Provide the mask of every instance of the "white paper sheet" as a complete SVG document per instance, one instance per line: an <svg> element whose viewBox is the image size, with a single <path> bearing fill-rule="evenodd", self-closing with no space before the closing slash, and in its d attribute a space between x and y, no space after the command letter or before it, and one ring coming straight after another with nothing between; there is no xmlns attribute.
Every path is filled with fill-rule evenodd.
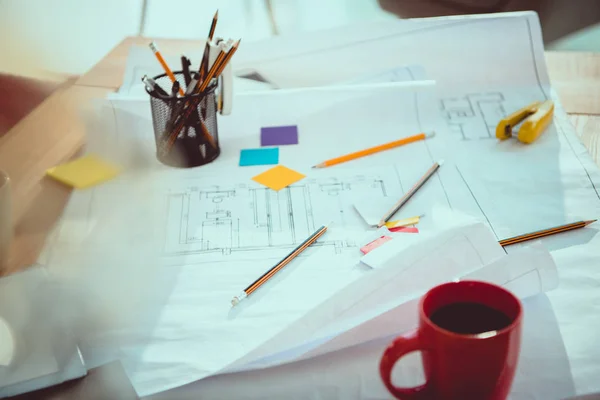
<svg viewBox="0 0 600 400"><path fill-rule="evenodd" d="M328 32L329 43L306 35L303 41L271 42L269 48L245 49L255 55L255 68L268 75L281 87L313 86L319 84L331 84L392 66L409 62L423 65L429 78L436 80L440 96L439 106L452 132L443 148L432 149L433 156L459 161L459 169L445 168L444 182L463 181L469 188L459 199L467 199L469 192L498 239L576 220L597 218L599 211L600 174L597 167L576 135L550 85L545 64L539 22L533 13L523 13L402 21ZM569 246L578 245L573 259L559 258L558 268L585 278L575 279L564 293L553 301L565 338L578 393L600 391L597 377L600 371L591 360L596 358L594 341L587 333L599 331L600 325L586 314L575 312L578 307L568 299L575 298L585 305L597 303L599 293L586 290L588 284L594 281L594 263L598 264L599 249L587 243L598 231L592 225L580 231L542 239L542 243L558 254L568 251ZM554 123L533 145L525 146L514 140L498 143L494 137L495 126L503 116L535 100L549 99L555 100ZM447 190L448 196L455 210L459 202L452 190ZM586 262L576 263L582 253L588 255ZM520 246L511 246L506 251L513 251ZM348 66L338 73L340 64ZM362 62L353 62L359 56Z"/></svg>
<svg viewBox="0 0 600 400"><path fill-rule="evenodd" d="M398 295L405 292L412 292L413 287L419 287L419 274L424 273L423 282L442 282L436 279L449 280L457 278L483 280L505 286L522 298L528 297L554 289L558 283L556 267L548 251L540 247L533 247L505 257L493 237L481 224L451 229L442 236L435 236L435 241L422 235L418 240L403 244L394 257L379 267L390 269L395 268L400 263L408 249L424 241L429 242L430 250L448 255L455 251L458 253L474 246L488 256L488 260L494 257L501 257L483 267L478 267L473 272L450 276L445 275L430 277L432 266L428 269L418 264L392 279L397 280ZM252 368L269 366L280 362L320 355L328 351L336 350L385 335L409 329L411 325L403 325L402 329L389 318L403 322L401 317L388 311L402 304L406 300L401 296L395 298L379 292L372 293L371 307L362 308L363 312L357 312L359 304L370 300L360 298L360 291L351 286L330 299L322 308L334 303L351 303L353 308L349 314L340 316L338 320L332 319L312 332L304 331L313 315L309 315L268 344L272 345L279 340L289 341L284 345L279 346L280 352L274 352L266 347L261 351L271 351L271 355L239 368ZM298 347L284 350L282 350L296 339ZM452 269L449 265L452 256L443 262L448 271ZM431 244L441 242L445 243L438 249ZM380 323L365 323L372 318ZM411 285L411 290L401 290L407 285ZM303 342L302 336L312 338ZM388 284L395 285L388 276ZM364 279L374 279L374 274ZM470 265L465 261L460 262L465 265ZM452 247L449 252L446 246ZM468 252L462 254L468 257ZM256 353L247 358L251 359ZM344 300L344 293L348 294ZM317 314L321 311L313 311Z"/></svg>
<svg viewBox="0 0 600 400"><path fill-rule="evenodd" d="M300 146L282 147L280 157L287 165L301 171L327 158L372 145L375 139L380 143L426 130L435 130L438 134L434 139L352 162L359 169L393 163L411 166L400 169L400 182L414 182L433 161L443 157L447 162L438 174L438 179L425 186L406 207L407 216L422 214L441 202L485 221L495 231L521 233L522 225L504 226L503 215L518 211L526 222L549 222L535 197L519 195L519 206L508 207L502 202L484 206L461 170L471 168L495 178L504 175L497 185L507 185L518 176L534 176L548 187L556 188L549 194L556 219L570 217L574 197L583 195L587 200L578 212L590 218L597 214L597 203L591 201L600 181L598 171L557 107L555 123L533 146L525 146L513 141L497 144L492 131L500 117L535 100L547 99L550 94L538 21L531 12L514 15L401 21L373 26L340 30L330 35L269 42L268 46L240 49L239 67L254 68L283 88L345 82L409 63L422 64L430 77L437 80L439 101L433 103L422 87L408 97L398 89L401 85L365 89L331 88L304 90L235 97L233 115L219 120L223 153L214 164L191 171L167 171L170 181L178 184L188 176L198 180L231 172L227 167L236 163L240 148L259 146L258 133L261 126L298 124L300 131ZM198 337L186 344L186 354L173 352L174 343L183 343L180 331L173 329L157 333L167 345L142 354L133 346L129 351L144 362L138 366L155 370L150 373L130 369L130 374L137 374L144 394L196 379L183 364L197 362L200 357L192 357ZM129 153L123 156L125 164L164 170L153 158L154 147L147 103L124 102L116 108L117 139L126 142L133 137L142 144L132 161ZM190 269L181 275L182 288L200 298L197 292L205 288L225 297L232 296L214 290L216 281L198 283L198 271ZM578 388L598 389L598 383L589 379L596 371L586 358L574 357L579 372ZM597 331L597 323L590 319L574 320L567 342L578 342L576 327L592 332ZM188 309L169 321L174 328L198 315ZM241 182L264 169L256 167L236 171ZM181 291L173 296L185 308L189 307L189 299ZM450 131L446 131L436 121L440 107ZM456 160L470 164L459 169L452 167ZM586 248L592 260L597 260L597 250ZM516 198L514 191L502 190L502 196ZM254 276L257 272L246 270L240 280ZM585 232L570 237L574 244ZM199 360L216 369L209 358ZM339 166L334 173L341 175L346 166ZM586 292L591 303L597 294ZM275 347L287 348L287 344L274 342ZM558 267L570 268L566 259ZM577 350L589 347L591 342L587 341ZM351 43L361 36L358 48ZM199 328L194 334L201 335L205 332ZM557 300L568 305L564 297ZM168 353L177 355L167 360ZM425 219L420 227L427 228Z"/></svg>
<svg viewBox="0 0 600 400"><path fill-rule="evenodd" d="M370 198L363 198L357 199L354 203L355 209L369 226L377 226L382 217L399 199L389 197L379 198L374 199ZM402 217L398 217L399 220Z"/></svg>
<svg viewBox="0 0 600 400"><path fill-rule="evenodd" d="M453 171L451 166L444 171L446 181L457 182L466 179L462 170L476 172L482 179L469 180L468 186L479 184L480 189L471 196L484 215L486 221L500 239L568 221L577 213L593 217L600 212L600 172L579 141L558 102L556 106L554 123L534 145L526 146L513 139L499 143L495 138L495 126L502 117L536 100L557 99L551 90L545 64L539 21L535 13L526 12L495 15L422 19L361 25L348 29L331 30L320 35L306 35L303 42L269 41L254 44L255 67L269 76L280 87L312 86L337 83L361 76L372 76L371 82L377 81L378 72L409 62L421 64L429 78L436 80L440 109L450 129L439 134L444 139L431 141L430 151L433 157L459 162L460 171ZM470 195L449 189L447 194L455 210ZM262 46L270 46L271 57L259 51ZM379 82L389 82L391 77L383 72ZM544 190L533 189L533 182L543 183ZM362 62L351 62L359 54ZM320 39L324 34L331 40L326 42ZM348 66L339 71L340 64ZM506 195L519 192L518 196ZM390 47L397 51L386 51Z"/></svg>
<svg viewBox="0 0 600 400"><path fill-rule="evenodd" d="M351 80L407 64L418 64L423 66L429 78L438 81L442 89L450 88L469 91L512 86L516 88L533 83L547 85L549 81L545 66L539 21L536 14L530 12L459 17L415 19L364 24L295 37L256 42L239 49L238 67L249 66L264 74L281 88L324 85Z"/></svg>
<svg viewBox="0 0 600 400"><path fill-rule="evenodd" d="M12 396L56 384L85 375L87 371L80 356L70 325L64 323L60 316L50 317L52 311L53 293L46 271L39 267L32 267L25 271L0 279L0 314L12 330L15 339L14 356L12 363L7 366L0 366L0 397Z"/></svg>
<svg viewBox="0 0 600 400"><path fill-rule="evenodd" d="M193 171L174 171L165 169L154 159L151 126L148 116L148 104L144 102L113 102L117 129L114 133L116 140L141 144L134 158L126 150L121 160L133 168L150 166L164 177L157 182L169 182L159 190L170 190L174 207L182 199L211 191L226 193L236 190L241 199L257 187L244 181L265 168L235 169L240 181L229 183L209 176L228 175L236 163L240 148L258 146L258 133L261 126L290 124L290 119L299 126L300 146L280 148L280 161L309 175L295 187L316 186L308 191L320 196L325 193L318 187L345 188L337 196L354 193L354 184L367 184L364 189L385 185L387 196L399 198L405 187L410 187L434 161L432 154L447 146L441 134L429 140L356 161L351 165L329 170L315 171L306 168L334 155L373 145L373 135L364 135L371 127L373 119L359 123L346 117L360 111L379 116L377 135L383 143L399 136L398 125L405 131L404 137L422 129L424 124L435 127L436 132L444 132L444 127L436 122L435 104L431 103L431 86L396 84L390 86L321 88L237 96L237 107L231 117L220 119L223 153L213 164ZM278 332L255 329L256 334L243 346L227 346L231 351L215 360L197 355L207 352L200 337L211 337L203 327L189 324L190 316L168 305L158 326L166 327L179 321L186 324L184 330L174 331L160 327L149 337L155 343L147 346L148 336L138 340L145 345L133 345L122 352L133 362L122 361L139 394L147 394L184 384L216 372L235 360L255 357L253 349ZM209 282L215 296L212 300L224 305L264 269L265 265L254 262L248 266L249 259L245 257L226 265L235 270L244 269L238 280L229 280L222 291L215 291L215 282L225 282L228 275L203 275L212 272L199 269L197 265L205 265L227 259L230 246L227 232L211 234L214 245L210 249L218 252L202 251L202 237L198 244L196 233L207 217L194 218L192 214L186 214L186 219L167 219L177 225L170 225L167 236L176 238L175 242L166 241L166 249L172 252L171 266L182 266L171 303L176 305L186 299L186 309L194 302L205 303L209 301L204 294L196 294L200 287L198 282ZM403 210L405 217L431 212L434 207L441 205L464 211L487 222L479 204L457 169L448 164L425 186ZM352 215L352 202L349 197L344 202L348 207L337 213L336 222L351 228L365 228L365 224ZM326 197L314 199L325 216L331 214L338 201ZM179 241L182 221L196 227L183 243ZM276 319L276 324L288 324L301 315L286 311L289 320ZM287 249L281 249L269 254L269 260L276 261ZM217 335L225 339L232 326L223 325ZM421 232L427 232L429 221L425 218L420 226ZM383 163L396 162L399 167L377 167ZM241 206L233 204L234 213L240 214ZM173 208L172 216L183 215ZM261 232L252 227L250 235ZM232 251L234 258L244 253ZM195 301L184 293L194 293ZM278 291L288 287L279 284ZM289 110L295 110L291 118ZM342 242L349 243L347 236Z"/></svg>
<svg viewBox="0 0 600 400"><path fill-rule="evenodd" d="M213 376L202 381L171 391L160 394L152 398L159 399L163 398L194 399L198 397L216 399L276 399L280 398L303 399L308 398L331 399L389 399L390 397L378 375L378 362L385 348L393 339L394 335L321 356L268 369ZM573 388L564 351L551 307L544 294L524 300L525 318L522 361L529 352L532 356L530 365L520 364L510 399L535 399L561 398L573 395ZM418 357L413 357L402 361L402 370L406 375L398 379L402 384L410 385L421 376ZM538 329L541 324L547 329L540 334ZM533 391L530 385L532 379L536 384ZM530 371L535 373L534 377L526 376ZM553 350L550 354L547 349Z"/></svg>
<svg viewBox="0 0 600 400"><path fill-rule="evenodd" d="M560 286L548 294L557 318L569 358L571 369L578 394L598 392L598 361L600 357L600 347L595 345L599 325L598 316L600 312L600 301L598 301L598 288L600 284L600 271L598 267L598 250L600 246L600 237L596 232L577 232L578 242L583 244L555 250L552 253L559 268Z"/></svg>
<svg viewBox="0 0 600 400"><path fill-rule="evenodd" d="M401 304L431 287L464 274L480 267L505 254L484 224L465 225L460 224L452 229L428 235L412 235L410 245L403 246L394 259L349 285L313 310L305 317L292 324L265 345L255 350L236 362L234 367L246 368L249 363L256 367L265 367L260 362L254 364L251 362L267 355L279 353L312 337L327 337L353 327L352 320L362 318L365 314L376 315L389 309L389 303Z"/></svg>
<svg viewBox="0 0 600 400"><path fill-rule="evenodd" d="M361 323L347 331L307 342L297 348L289 349L264 360L264 364L287 362L272 368L215 376L164 394L187 399L192 394L213 398L277 398L286 385L292 388L289 392L292 398L303 398L313 395L323 399L346 398L390 398L379 379L377 364L385 347L395 336L416 326L418 298L389 307L388 311L370 310L365 314ZM536 290L542 288L552 289L556 283L556 268L548 252L541 248L534 248L506 256L465 276L470 279L481 279L500 284L512 284L519 296L530 297L524 301L525 321L521 355L517 374L510 399L529 399L560 398L572 395L574 390L562 341L554 316L547 298ZM420 360L415 357L407 357L395 369L395 377L406 386L415 385L421 378ZM527 271L547 271L541 275L536 285L528 278ZM520 276L510 277L504 275L510 271ZM331 382L340 382L333 390ZM260 375L260 380L251 380Z"/></svg>
<svg viewBox="0 0 600 400"><path fill-rule="evenodd" d="M155 57L147 46L134 46L130 47L126 62L122 84L116 94L110 94L108 98L146 99L148 96L140 79L145 75L152 77L164 73ZM376 74L370 73L347 82L341 84L373 83L385 81L396 82L402 82L426 80L426 74L424 68L418 65L407 65L405 66L396 66L385 71L380 71ZM236 93L261 90L269 90L279 88L275 83L271 83L269 77L264 73L259 73L253 68L235 68L240 58L238 54L234 60L234 76L233 88ZM181 70L181 55L173 54L169 48L160 49L168 65L171 65L173 70ZM203 48L196 50L185 55L192 60L192 67L197 67L202 56Z"/></svg>

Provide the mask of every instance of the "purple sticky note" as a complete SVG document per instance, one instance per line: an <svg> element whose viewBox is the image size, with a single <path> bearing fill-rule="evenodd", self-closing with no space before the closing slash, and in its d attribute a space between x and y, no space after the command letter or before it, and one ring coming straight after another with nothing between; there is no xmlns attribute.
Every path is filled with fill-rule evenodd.
<svg viewBox="0 0 600 400"><path fill-rule="evenodd" d="M289 145L298 144L298 131L297 126L294 125L290 126L285 126L265 127L261 128L261 146L270 146Z"/></svg>

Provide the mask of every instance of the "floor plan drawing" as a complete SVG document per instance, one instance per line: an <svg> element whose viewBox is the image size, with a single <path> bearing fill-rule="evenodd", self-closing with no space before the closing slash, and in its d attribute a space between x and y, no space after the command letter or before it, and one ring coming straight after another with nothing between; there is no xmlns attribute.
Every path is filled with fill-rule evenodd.
<svg viewBox="0 0 600 400"><path fill-rule="evenodd" d="M489 92L491 93L469 94L463 97L445 98L441 99L440 102L442 113L452 131L460 135L460 140L490 139L495 138L495 129L498 121L506 116L504 104L505 99L502 93L498 92Z"/></svg>
<svg viewBox="0 0 600 400"><path fill-rule="evenodd" d="M253 258L252 252L263 258L267 250L293 249L321 226L330 222L351 229L364 224L353 208L353 196L385 197L389 186L384 179L376 176L356 176L349 178L308 178L277 192L253 183L228 185L189 186L179 191L169 193L166 250L166 255L202 255L204 260L226 256L236 259ZM337 254L347 248L356 248L356 242L348 237L331 237L318 241L319 246L330 246Z"/></svg>

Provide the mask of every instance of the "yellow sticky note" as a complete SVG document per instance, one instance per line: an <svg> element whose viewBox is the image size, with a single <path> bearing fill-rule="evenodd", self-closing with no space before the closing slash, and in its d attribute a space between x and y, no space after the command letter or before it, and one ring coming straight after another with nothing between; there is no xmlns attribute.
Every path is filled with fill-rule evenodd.
<svg viewBox="0 0 600 400"><path fill-rule="evenodd" d="M276 191L280 190L304 178L305 175L280 165L278 165L252 178L255 181Z"/></svg>
<svg viewBox="0 0 600 400"><path fill-rule="evenodd" d="M65 184L78 189L84 189L96 185L114 178L121 171L117 167L108 162L103 160L97 156L89 154L68 163L51 168L46 171L47 175Z"/></svg>
<svg viewBox="0 0 600 400"><path fill-rule="evenodd" d="M414 216L416 217L412 217L404 219L386 222L385 225L388 228L399 227L418 224L420 220L420 216Z"/></svg>

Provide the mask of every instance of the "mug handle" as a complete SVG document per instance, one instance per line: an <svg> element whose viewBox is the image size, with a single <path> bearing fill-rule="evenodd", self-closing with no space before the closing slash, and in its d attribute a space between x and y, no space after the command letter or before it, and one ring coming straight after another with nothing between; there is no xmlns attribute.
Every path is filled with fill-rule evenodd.
<svg viewBox="0 0 600 400"><path fill-rule="evenodd" d="M392 384L391 377L393 367L397 361L405 355L411 352L425 349L418 335L417 329L398 337L386 348L381 359L379 368L381 377L388 391L398 399L405 400L430 399L428 387L428 382L422 385L410 388L399 388Z"/></svg>

